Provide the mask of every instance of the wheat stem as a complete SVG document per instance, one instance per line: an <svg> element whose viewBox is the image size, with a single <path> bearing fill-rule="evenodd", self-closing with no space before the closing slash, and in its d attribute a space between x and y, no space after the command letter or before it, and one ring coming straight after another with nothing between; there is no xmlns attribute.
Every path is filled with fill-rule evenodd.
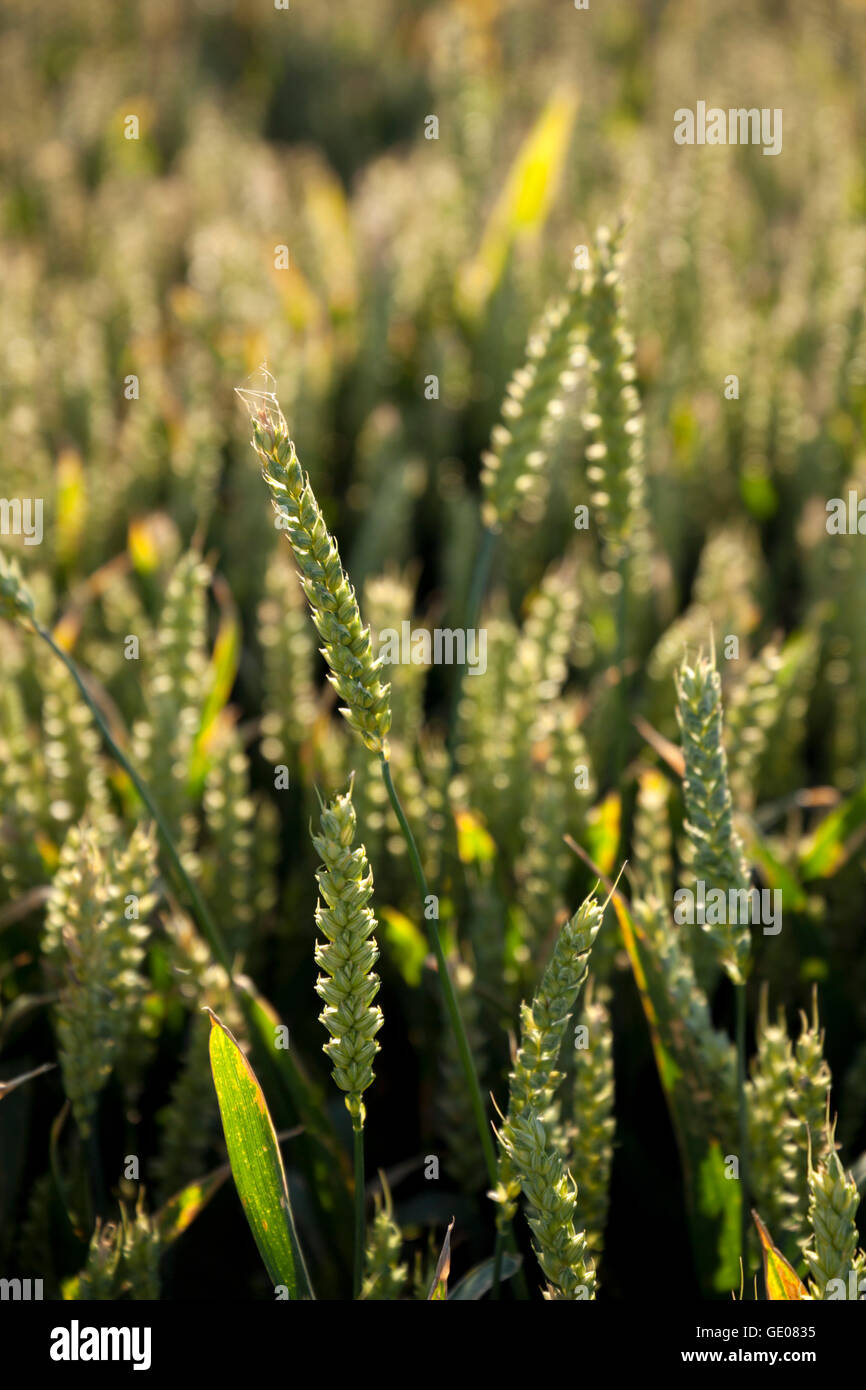
<svg viewBox="0 0 866 1390"><path fill-rule="evenodd" d="M744 1270L747 1262L747 1246L751 1205L749 1187L748 1122L746 1072L746 987L745 983L735 986L736 1008L737 1095L740 1160L741 1228L741 1254Z"/></svg>
<svg viewBox="0 0 866 1390"><path fill-rule="evenodd" d="M365 1175L364 1132L363 1123L356 1123L354 1129L354 1262L353 1297L359 1299L362 1287L365 1247Z"/></svg>
<svg viewBox="0 0 866 1390"><path fill-rule="evenodd" d="M618 685L617 703L619 711L620 729L625 731L629 728L628 719L628 691L626 671L628 606L629 563L627 551L623 550L618 557L617 568L620 584L620 588L617 601L616 636L616 666ZM619 785L625 764L625 738L623 734L616 742L614 787Z"/></svg>
<svg viewBox="0 0 866 1390"><path fill-rule="evenodd" d="M477 1074L438 931L434 921L425 916L428 938L437 963L439 980L469 1093L490 1181L495 1184L497 1176L497 1164ZM421 896L422 908L426 906L430 894L414 837L405 815L392 779L388 760L383 753L380 759L384 784L405 841L413 874Z"/></svg>
<svg viewBox="0 0 866 1390"><path fill-rule="evenodd" d="M494 1261L492 1279L491 1298L494 1302L499 1299L504 1248L504 1233L497 1227L494 1249Z"/></svg>

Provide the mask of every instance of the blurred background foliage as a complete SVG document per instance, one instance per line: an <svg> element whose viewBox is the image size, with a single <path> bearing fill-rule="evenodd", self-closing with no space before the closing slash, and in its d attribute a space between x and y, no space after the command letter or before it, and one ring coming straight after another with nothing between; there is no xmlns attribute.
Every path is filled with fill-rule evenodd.
<svg viewBox="0 0 866 1390"><path fill-rule="evenodd" d="M45 499L44 543L15 547L43 617L86 669L162 801L244 967L280 1010L322 1091L328 1085L313 991L314 785L332 795L354 766L359 820L376 880L386 1025L369 1112L369 1169L389 1168L397 1215L424 1270L429 1238L456 1210L455 1265L484 1253L480 1168L467 1164L466 1105L424 964L408 865L377 785L337 718L232 388L265 386L264 362L372 626L459 624L480 536L480 460L533 323L599 225L625 217L625 302L643 411L651 564L628 644L630 711L675 740L673 671L686 647L737 634L740 658L722 663L735 804L754 820L753 860L790 889L783 935L757 942L772 1004L794 1021L817 981L848 1162L866 1146L866 1007L861 832L866 765L866 567L861 536L827 537L825 501L866 485L866 104L863 0L593 1L588 12L560 0L342 0L277 10L263 0L138 1L134 6L8 0L0 17L0 210L4 287L0 309L2 494ZM443 905L443 928L471 965L467 984L487 1085L502 1099L507 1023L532 980L532 951L593 881L560 841L568 829L609 872L625 854L667 852L652 797L634 814L635 789L658 760L621 710L608 678L617 643L608 578L592 532L574 534L573 507L590 499L579 387L545 472L502 537L489 589L489 676L466 684L455 789L444 744L453 670L395 667L395 763ZM4 1099L0 1187L2 1266L59 1282L82 1267L95 1215L134 1191L120 1181L123 1155L137 1153L153 1204L221 1160L200 1003L225 1008L225 982L167 891L159 889L133 973L141 1042L115 1055L94 1142L56 1128L48 1177L47 1136L63 1098L51 1076ZM68 985L39 946L44 902L70 828L88 814L97 874L139 815L129 787L106 761L73 687L16 633L0 632L0 1037L4 1078L54 1055L49 1009ZM602 1296L627 1297L634 1253L663 1229L667 1266L692 1279L675 1150L629 965L611 927L598 969L611 986L618 1123ZM204 1297L216 1244L226 1294L262 1296L261 1277L233 1195L223 1191L162 1268L164 1297ZM783 154L773 159L754 147L684 148L673 143L673 110L696 103L783 109ZM810 838L829 807L846 812L824 861ZM302 1223L315 1248L315 1193L296 1172ZM593 772L585 801L570 796L569 767L584 759ZM443 1185L424 1183L419 1155L443 1151ZM716 1022L730 1022L724 984L712 995ZM488 952L507 922L505 970ZM290 790L274 790L274 764L289 768ZM124 659L126 635L140 638L140 662ZM739 401L724 398L728 375L739 377Z"/></svg>

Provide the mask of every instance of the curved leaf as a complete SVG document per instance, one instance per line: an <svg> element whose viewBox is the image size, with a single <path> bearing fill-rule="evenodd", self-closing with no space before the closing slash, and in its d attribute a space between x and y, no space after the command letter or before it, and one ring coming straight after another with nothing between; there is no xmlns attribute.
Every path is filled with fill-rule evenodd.
<svg viewBox="0 0 866 1390"><path fill-rule="evenodd" d="M474 1267L458 1282L447 1296L449 1301L458 1300L479 1300L492 1288L495 1260L490 1257ZM513 1276L521 1266L523 1257L505 1252L502 1258L501 1281L505 1281Z"/></svg>

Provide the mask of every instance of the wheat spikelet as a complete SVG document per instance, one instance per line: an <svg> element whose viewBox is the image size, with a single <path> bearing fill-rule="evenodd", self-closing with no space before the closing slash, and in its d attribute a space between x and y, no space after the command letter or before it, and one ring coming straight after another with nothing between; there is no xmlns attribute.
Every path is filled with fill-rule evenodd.
<svg viewBox="0 0 866 1390"><path fill-rule="evenodd" d="M651 680L662 686L667 710L669 685L682 659L683 650L698 646L710 629L726 634L735 633L740 635L741 648L758 621L759 612L754 596L762 565L759 542L752 532L733 527L726 527L713 532L704 544L692 591L692 600L685 612L671 623L655 644L648 659L648 673Z"/></svg>

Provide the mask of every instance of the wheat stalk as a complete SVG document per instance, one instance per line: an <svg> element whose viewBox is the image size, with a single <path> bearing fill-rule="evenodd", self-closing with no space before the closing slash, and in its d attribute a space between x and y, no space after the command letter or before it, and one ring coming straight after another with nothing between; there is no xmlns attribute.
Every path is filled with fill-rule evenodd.
<svg viewBox="0 0 866 1390"><path fill-rule="evenodd" d="M475 1066L435 921L427 915L426 909L431 897L417 845L393 782L387 734L391 723L390 686L380 681L381 665L373 656L369 629L363 627L355 594L342 567L337 544L328 531L308 478L303 473L276 397L271 393L251 392L236 388L251 417L253 433L252 443L262 463L264 477L294 553L316 627L325 642L322 650L331 669L329 679L347 703L342 712L370 751L378 753L383 780L406 845L412 871L425 911L425 922L438 969L438 977L470 1093L481 1145L491 1182L495 1179L496 1161Z"/></svg>

